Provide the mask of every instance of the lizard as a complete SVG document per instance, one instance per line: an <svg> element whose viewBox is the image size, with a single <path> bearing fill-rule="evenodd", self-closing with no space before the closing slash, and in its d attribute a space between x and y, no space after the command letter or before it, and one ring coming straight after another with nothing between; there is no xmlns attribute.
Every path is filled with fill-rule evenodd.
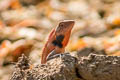
<svg viewBox="0 0 120 80"><path fill-rule="evenodd" d="M65 21L61 21L56 28L53 29L50 33L48 37L48 40L46 42L42 51L41 64L45 64L46 63L48 58L51 56L55 55L56 54L64 53L65 49L65 48L67 45L68 44L71 32L72 29L75 23L75 21L73 20L63 20Z"/></svg>

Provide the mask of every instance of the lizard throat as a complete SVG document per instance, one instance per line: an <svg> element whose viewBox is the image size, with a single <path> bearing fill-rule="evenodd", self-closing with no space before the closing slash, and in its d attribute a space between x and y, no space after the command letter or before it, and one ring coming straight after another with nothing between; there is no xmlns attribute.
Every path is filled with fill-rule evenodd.
<svg viewBox="0 0 120 80"><path fill-rule="evenodd" d="M55 36L57 37L55 38L57 39L53 40L52 44L55 46L59 46L57 47L62 48L63 46L62 42L64 38L64 35Z"/></svg>

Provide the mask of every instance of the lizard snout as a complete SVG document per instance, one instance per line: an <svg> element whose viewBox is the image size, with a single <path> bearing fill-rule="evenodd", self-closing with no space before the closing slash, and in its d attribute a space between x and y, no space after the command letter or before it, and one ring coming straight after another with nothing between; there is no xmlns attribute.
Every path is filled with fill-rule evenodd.
<svg viewBox="0 0 120 80"><path fill-rule="evenodd" d="M73 27L75 23L75 21L73 20L64 20L63 23L65 23L65 27Z"/></svg>

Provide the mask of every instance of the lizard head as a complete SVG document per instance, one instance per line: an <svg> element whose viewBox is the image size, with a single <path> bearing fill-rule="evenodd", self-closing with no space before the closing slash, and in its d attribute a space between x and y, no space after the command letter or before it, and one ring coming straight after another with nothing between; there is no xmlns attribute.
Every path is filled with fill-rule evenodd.
<svg viewBox="0 0 120 80"><path fill-rule="evenodd" d="M71 20L65 20L61 22L60 22L57 28L56 29L56 35L59 34L57 35L62 34L64 33L64 34L72 30L73 27L75 23L75 21Z"/></svg>
<svg viewBox="0 0 120 80"><path fill-rule="evenodd" d="M72 29L75 23L75 21L71 20L67 20L60 22L57 28L56 29L56 34L55 32L56 38L52 43L54 44L54 45L59 47L60 48L64 48L67 44L68 43L71 32Z"/></svg>

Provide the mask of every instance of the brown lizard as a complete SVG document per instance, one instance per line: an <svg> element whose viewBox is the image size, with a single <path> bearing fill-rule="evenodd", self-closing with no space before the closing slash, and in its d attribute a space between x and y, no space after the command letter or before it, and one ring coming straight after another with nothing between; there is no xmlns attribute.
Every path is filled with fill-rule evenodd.
<svg viewBox="0 0 120 80"><path fill-rule="evenodd" d="M53 53L50 52L54 51L54 54L56 54L63 53L65 50L65 48L68 43L72 28L73 28L75 21L71 20L66 20L61 22L60 22L58 26L54 29L52 31L49 36L47 41L43 49L41 61L41 64L45 64L47 62L47 58L49 58L49 56L53 55Z"/></svg>

